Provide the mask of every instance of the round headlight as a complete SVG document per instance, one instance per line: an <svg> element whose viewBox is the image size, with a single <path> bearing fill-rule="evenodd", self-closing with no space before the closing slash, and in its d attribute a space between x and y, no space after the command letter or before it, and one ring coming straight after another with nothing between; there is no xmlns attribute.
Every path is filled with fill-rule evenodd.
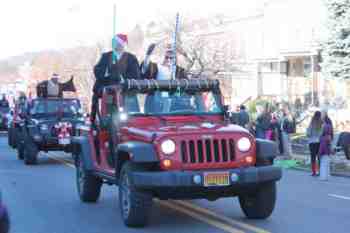
<svg viewBox="0 0 350 233"><path fill-rule="evenodd" d="M124 122L127 121L128 117L127 113L120 113L119 117L120 115L120 121Z"/></svg>
<svg viewBox="0 0 350 233"><path fill-rule="evenodd" d="M164 154L169 155L175 152L176 146L174 141L169 139L164 141L161 144L161 149Z"/></svg>
<svg viewBox="0 0 350 233"><path fill-rule="evenodd" d="M246 152L250 150L251 146L251 140L250 142L249 138L245 137L241 137L243 138L239 139L237 144L238 148L241 152Z"/></svg>
<svg viewBox="0 0 350 233"><path fill-rule="evenodd" d="M40 127L41 130L43 131L47 131L48 129L48 125L44 124L43 123Z"/></svg>

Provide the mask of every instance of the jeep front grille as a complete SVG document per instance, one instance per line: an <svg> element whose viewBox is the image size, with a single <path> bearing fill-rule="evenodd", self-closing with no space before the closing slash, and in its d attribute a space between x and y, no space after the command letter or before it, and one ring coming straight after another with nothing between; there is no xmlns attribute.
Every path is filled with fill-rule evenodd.
<svg viewBox="0 0 350 233"><path fill-rule="evenodd" d="M205 139L201 140L181 140L181 156L183 163L187 164L206 163L214 163L233 162L235 159L235 144L233 139Z"/></svg>

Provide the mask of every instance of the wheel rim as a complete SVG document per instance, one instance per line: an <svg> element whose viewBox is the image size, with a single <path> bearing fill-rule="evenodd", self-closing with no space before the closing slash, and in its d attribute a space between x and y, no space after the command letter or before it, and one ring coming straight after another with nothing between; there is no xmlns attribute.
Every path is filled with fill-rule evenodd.
<svg viewBox="0 0 350 233"><path fill-rule="evenodd" d="M129 216L130 208L130 192L129 181L128 177L126 173L124 173L122 177L122 180L120 188L121 190L121 206L123 214L123 216L125 219Z"/></svg>
<svg viewBox="0 0 350 233"><path fill-rule="evenodd" d="M86 177L84 170L84 169L81 162L77 162L79 163L77 167L78 168L77 171L77 180L79 193L81 193L84 187L84 185Z"/></svg>

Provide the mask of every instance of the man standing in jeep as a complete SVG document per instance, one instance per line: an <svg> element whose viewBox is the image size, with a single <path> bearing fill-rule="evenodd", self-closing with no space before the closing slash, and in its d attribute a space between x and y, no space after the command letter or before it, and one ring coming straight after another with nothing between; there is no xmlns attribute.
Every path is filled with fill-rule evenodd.
<svg viewBox="0 0 350 233"><path fill-rule="evenodd" d="M139 63L135 55L125 51L128 41L127 35L123 34L117 34L113 40L113 51L103 53L101 58L94 68L94 72L96 79L93 89L92 107L91 114L91 119L93 123L96 117L97 105L98 99L101 94L101 89L105 86L119 83L123 79L140 79Z"/></svg>
<svg viewBox="0 0 350 233"><path fill-rule="evenodd" d="M144 80L145 79L166 80L172 79L171 78L171 62L174 58L174 53L171 47L171 45L167 45L167 47L162 64L157 64L150 61L149 58L155 46L155 44L151 44L147 52L145 60L142 62L141 67L141 74ZM176 73L175 75L176 79L183 79L187 78L186 72L185 72L184 68L180 67L181 66L176 65Z"/></svg>

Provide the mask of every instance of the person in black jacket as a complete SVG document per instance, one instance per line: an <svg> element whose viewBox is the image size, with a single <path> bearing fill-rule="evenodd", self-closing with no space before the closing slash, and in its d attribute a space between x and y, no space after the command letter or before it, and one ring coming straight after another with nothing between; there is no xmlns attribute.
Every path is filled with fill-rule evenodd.
<svg viewBox="0 0 350 233"><path fill-rule="evenodd" d="M154 48L150 51L151 45L146 55L146 59L142 62L141 67L141 75L143 79L167 80L171 79L171 67L174 56L173 49L172 51L171 45L167 45L167 50L166 50L162 64L157 64L150 61L149 62L149 58L150 54ZM187 76L184 68L180 67L181 66L176 65L176 71L175 78L178 79L183 79L187 78ZM153 46L155 46L154 43Z"/></svg>
<svg viewBox="0 0 350 233"><path fill-rule="evenodd" d="M68 92L75 92L76 90L73 80L74 79L73 75L70 80L64 83L60 83L59 80L59 75L54 73L51 78L51 79L43 81L37 84L36 89L38 98L39 97L45 97L43 98L52 97L57 97L62 98L63 96L63 92L67 91Z"/></svg>
<svg viewBox="0 0 350 233"><path fill-rule="evenodd" d="M117 34L114 39L113 47L113 51L108 52L103 54L99 61L94 68L94 72L96 80L93 89L93 93L91 115L91 121L94 122L96 115L98 99L101 96L103 87L108 85L117 84L124 79L140 79L139 63L135 55L125 51L128 41L127 35L123 34Z"/></svg>

